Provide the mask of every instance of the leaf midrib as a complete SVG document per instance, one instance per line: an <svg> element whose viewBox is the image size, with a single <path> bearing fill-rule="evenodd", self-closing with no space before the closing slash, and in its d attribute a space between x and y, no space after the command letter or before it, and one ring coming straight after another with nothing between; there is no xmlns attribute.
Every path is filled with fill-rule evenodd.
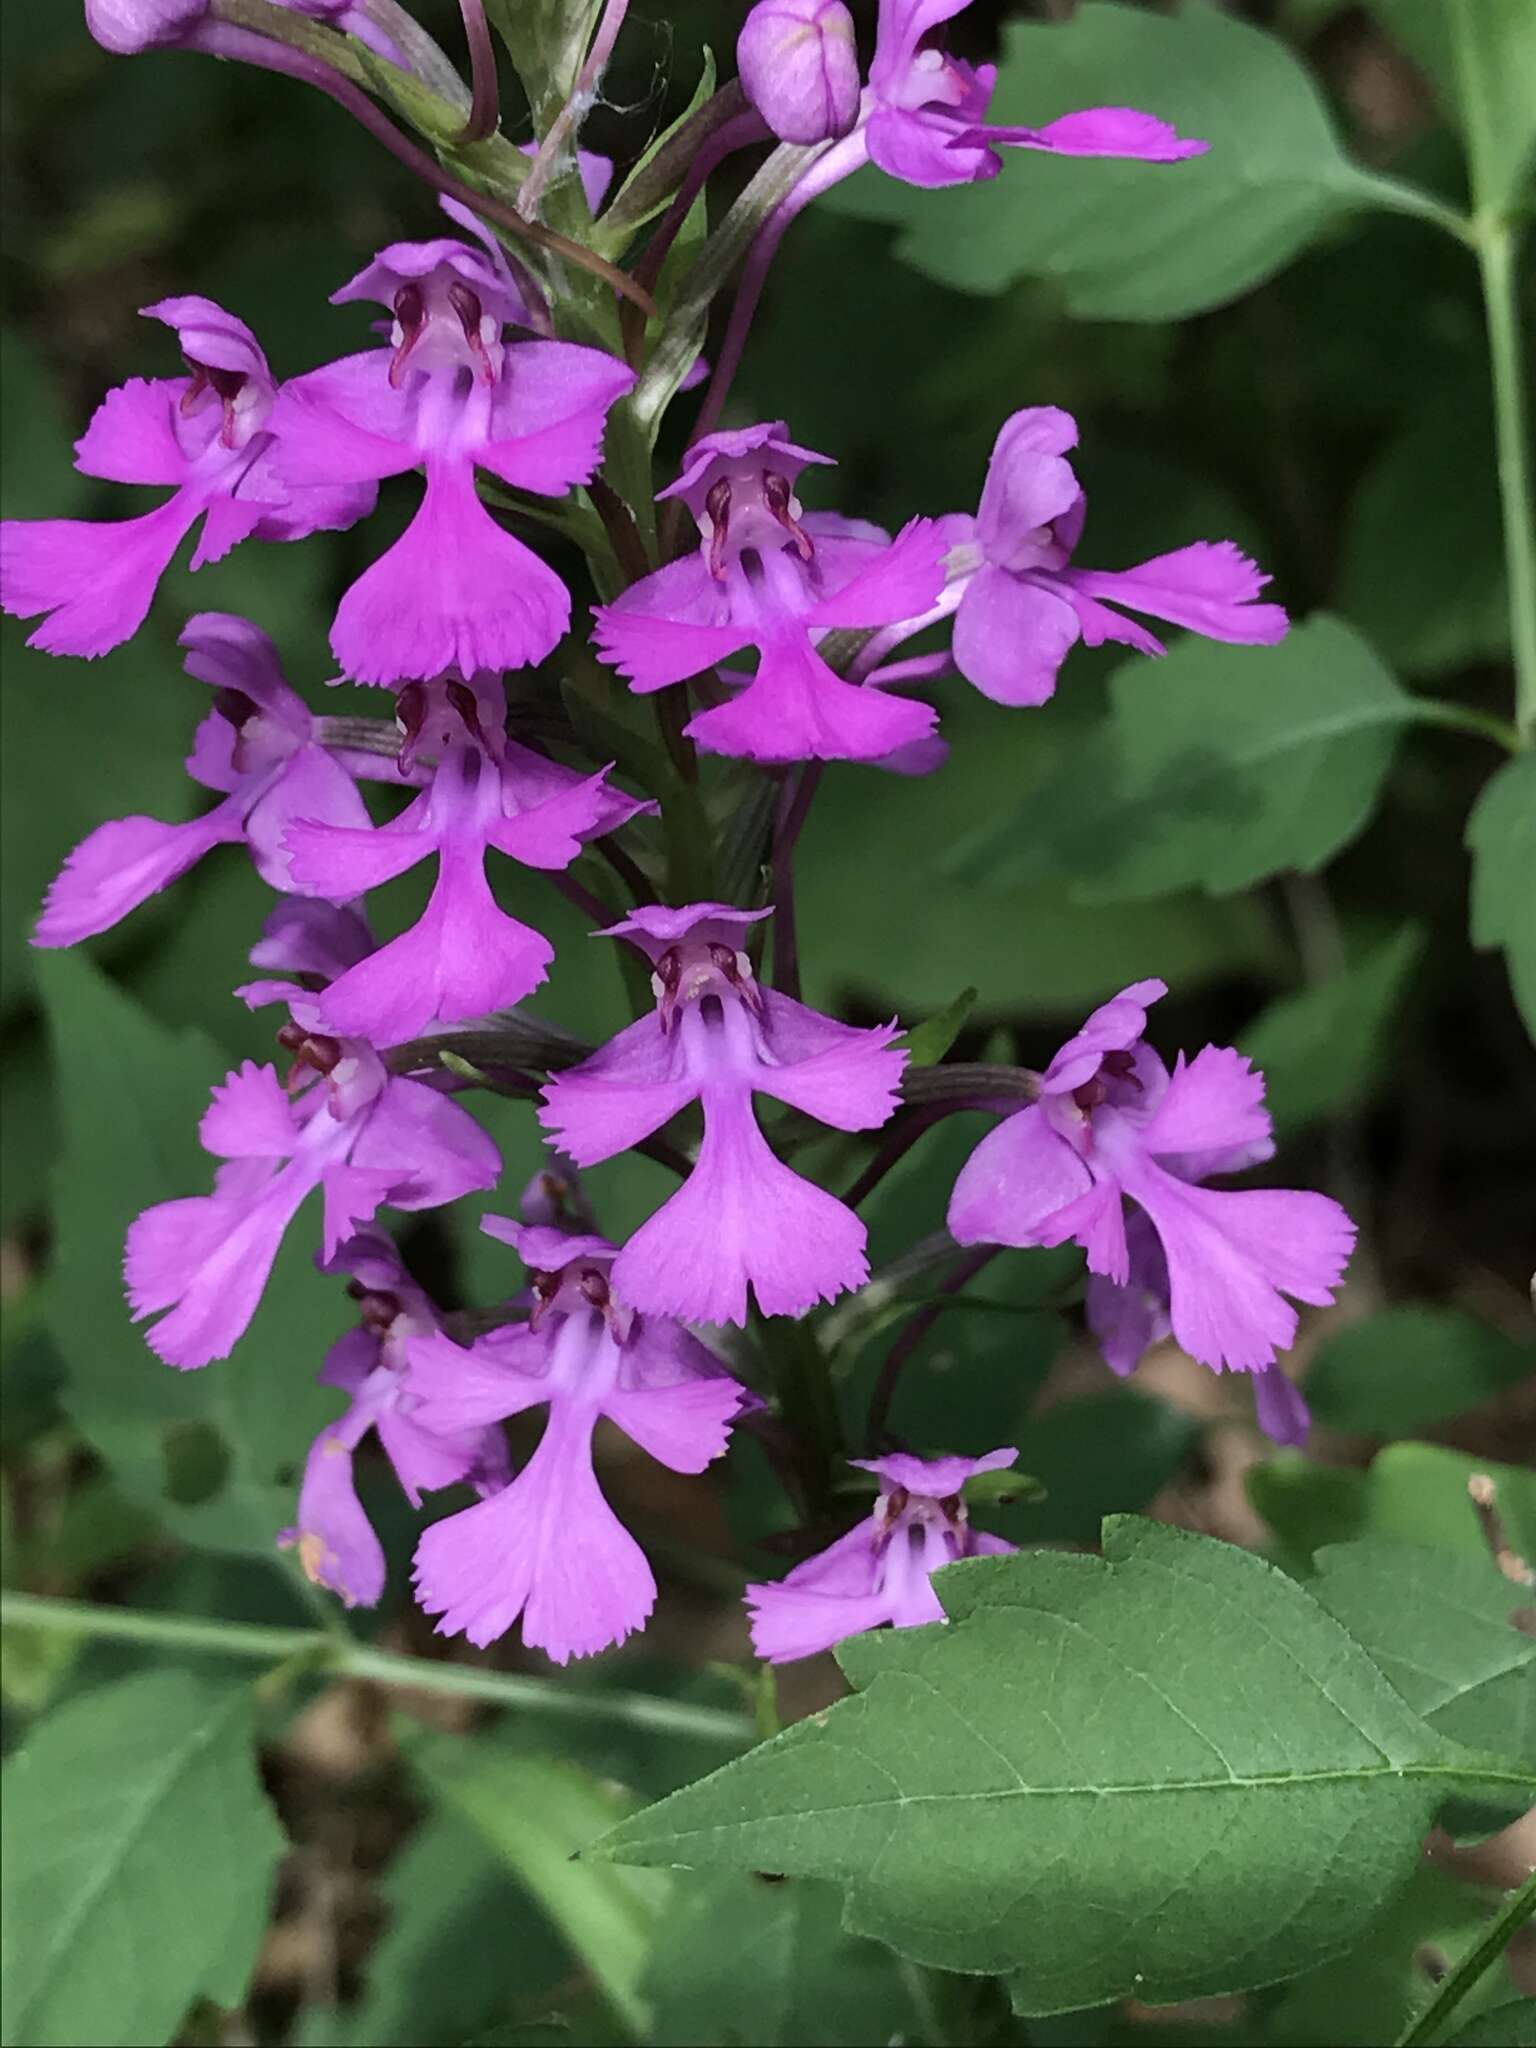
<svg viewBox="0 0 1536 2048"><path fill-rule="evenodd" d="M173 1753L164 1776L149 1778L143 1799L129 1806L132 1817L124 1834L120 1836L118 1854L98 1864L81 1892L75 1909L61 1917L43 1950L34 1989L26 1997L19 2031L7 2030L6 2040L22 2041L30 2030L30 2016L49 1993L55 1960L67 1952L108 1887L139 1842L147 1826L187 1770L204 1755L229 1718L243 1711L248 1703L244 1691L233 1693L200 1724L182 1750Z"/></svg>

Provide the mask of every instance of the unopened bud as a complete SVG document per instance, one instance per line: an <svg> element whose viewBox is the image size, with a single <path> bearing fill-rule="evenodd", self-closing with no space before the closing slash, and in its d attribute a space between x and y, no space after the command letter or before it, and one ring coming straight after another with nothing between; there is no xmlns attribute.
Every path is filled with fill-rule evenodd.
<svg viewBox="0 0 1536 2048"><path fill-rule="evenodd" d="M741 85L752 105L782 141L808 145L841 137L854 127L860 107L860 75L853 20L843 0L762 0L750 11L737 42L737 62Z"/></svg>
<svg viewBox="0 0 1536 2048"><path fill-rule="evenodd" d="M85 0L86 28L98 43L114 54L134 54L155 46L173 45L187 37L199 24L209 10L209 0Z"/></svg>

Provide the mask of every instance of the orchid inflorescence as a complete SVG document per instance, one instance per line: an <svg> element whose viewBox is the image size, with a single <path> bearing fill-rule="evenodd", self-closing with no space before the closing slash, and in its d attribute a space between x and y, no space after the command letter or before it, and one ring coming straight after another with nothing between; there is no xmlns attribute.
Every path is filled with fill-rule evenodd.
<svg viewBox="0 0 1536 2048"><path fill-rule="evenodd" d="M228 1357L252 1320L283 1238L319 1191L321 1268L349 1286L362 1318L321 1368L349 1405L312 1446L286 1547L347 1605L381 1599L385 1557L354 1490L353 1455L373 1432L409 1498L467 1481L480 1498L429 1526L416 1549L415 1593L440 1630L484 1645L512 1630L562 1663L643 1628L657 1591L648 1562L598 1486L592 1436L602 1417L674 1472L702 1472L740 1426L764 1432L788 1485L837 1444L803 1444L760 1369L776 1318L803 1318L870 1280L858 1208L786 1161L816 1131L879 1132L888 1164L950 1107L998 1111L949 1196L950 1247L1082 1246L1088 1327L1119 1375L1166 1335L1208 1368L1253 1374L1260 1426L1282 1443L1306 1436L1306 1406L1279 1364L1304 1304L1331 1300L1355 1239L1350 1218L1322 1194L1223 1185L1274 1152L1262 1074L1228 1047L1166 1061L1146 1036L1161 981L1140 980L1100 1006L1043 1071L910 1067L900 1023L850 1025L800 1001L792 890L797 838L828 763L866 763L899 778L943 772L937 689L955 674L1002 706L1041 707L1077 642L1163 651L1141 616L1236 645L1276 643L1288 625L1260 570L1228 540L1198 540L1121 571L1077 566L1086 502L1070 462L1077 426L1057 407L1025 406L1001 424L975 511L915 517L897 533L800 502L801 477L831 462L776 421L718 424L775 250L798 211L862 165L928 188L994 178L1003 147L1174 165L1204 149L1145 111L1073 110L1036 129L987 125L993 72L948 56L941 32L967 0L884 0L865 77L843 0L759 0L740 33L740 82L694 116L688 151L653 153L649 207L606 200L612 166L577 145L594 78L625 11L610 0L559 116L470 210L446 143L433 179L454 233L387 246L333 299L383 308L375 344L281 383L244 322L200 296L145 308L177 336L184 370L111 390L76 445L82 473L172 494L137 518L7 522L0 596L45 652L93 659L136 634L182 541L197 529L193 569L248 541L293 542L368 519L382 479L419 470L422 494L407 528L340 597L329 636L338 679L393 692L393 723L317 716L295 691L257 623L208 611L185 622L186 669L214 691L186 767L218 800L187 824L129 815L96 827L49 889L35 943L66 947L108 929L222 843L241 842L275 897L239 997L282 1007L286 1073L248 1061L216 1088L200 1128L214 1190L149 1208L127 1233L127 1299L159 1358L183 1370ZM944 1562L1010 1547L970 1528L967 1487L1018 1454L918 1455L881 1433L873 1511L777 1583L747 1588L755 1648L772 1662L806 1656L864 1628L941 1619L929 1576ZM306 0L225 10L217 0L85 0L92 33L119 54L172 45L285 71L388 126L355 80L411 72L418 102L443 97L453 67L395 0ZM529 1276L492 1315L445 1315L411 1275L378 1212L435 1209L497 1186L499 1152L464 1102L484 1086L523 1099L553 1152L510 1218L484 1218ZM639 963L644 1012L597 1050L570 1048L522 1008L560 964L548 939L497 901L508 862L548 875ZM738 288L712 367L702 367L699 293L673 285L680 321L633 317L705 181L729 155L767 143L781 166L734 266L705 241L696 273ZM656 697L662 747L624 760L583 758L578 725L530 713L574 665L591 689ZM679 1187L622 1246L599 1235L579 1170L642 1147L678 1171ZM369 892L430 860L432 891L418 922L381 944L369 919ZM704 388L680 473L655 492L643 478L670 398ZM498 514L584 551L597 601L589 620L554 567ZM544 1435L515 1472L503 1420L542 1408ZM595 844L626 893L602 898L570 872ZM362 783L405 799L388 823L373 823Z"/></svg>

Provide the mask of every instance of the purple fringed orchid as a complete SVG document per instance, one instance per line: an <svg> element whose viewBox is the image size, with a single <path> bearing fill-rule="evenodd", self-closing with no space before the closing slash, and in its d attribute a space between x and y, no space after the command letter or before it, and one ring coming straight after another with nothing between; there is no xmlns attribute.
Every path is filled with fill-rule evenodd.
<svg viewBox="0 0 1536 2048"><path fill-rule="evenodd" d="M408 1500L419 1509L423 1493L467 1480L488 1496L510 1481L511 1471L504 1435L495 1425L438 1434L425 1429L415 1417L415 1399L405 1390L407 1341L433 1334L441 1326L436 1308L404 1268L392 1240L377 1230L364 1230L343 1243L321 1270L351 1275L347 1291L358 1304L361 1322L332 1345L318 1378L350 1396L346 1411L317 1436L307 1457L294 1526L278 1535L279 1547L295 1548L306 1577L336 1594L347 1607L376 1605L385 1587L384 1551L355 1492L353 1456L370 1430L375 1433Z"/></svg>
<svg viewBox="0 0 1536 2048"><path fill-rule="evenodd" d="M850 132L860 112L861 80L853 19L842 0L760 0L749 12L738 37L736 51L739 80L748 99L780 141L810 144L838 138Z"/></svg>
<svg viewBox="0 0 1536 2048"><path fill-rule="evenodd" d="M769 914L704 903L676 909L644 906L608 931L631 938L652 962L657 1009L622 1031L585 1062L550 1079L539 1116L554 1144L582 1167L611 1157L649 1136L695 1099L703 1106L703 1138L694 1169L681 1188L628 1241L613 1272L621 1298L642 1310L705 1323L745 1323L749 1284L764 1314L795 1315L866 1280L866 1227L842 1201L798 1176L777 1158L756 1124L752 1095L764 1093L842 1131L877 1129L893 1114L906 1053L892 1045L898 1025L867 1029L845 1026L757 983L741 944L742 928Z"/></svg>
<svg viewBox="0 0 1536 2048"><path fill-rule="evenodd" d="M1112 1365L1120 1371L1142 1329L1156 1329L1155 1315L1134 1297L1166 1293L1169 1326L1182 1349L1203 1365L1263 1376L1262 1414L1294 1425L1297 1397L1274 1361L1294 1340L1298 1316L1286 1297L1320 1307L1332 1301L1353 1247L1356 1227L1340 1205L1320 1193L1272 1189L1220 1190L1197 1185L1210 1174L1233 1172L1271 1157L1274 1149L1261 1076L1235 1049L1207 1046L1189 1063L1181 1054L1172 1074L1145 1040L1146 1007L1167 993L1161 980L1135 983L1093 1013L1043 1074L1039 1100L1000 1123L975 1149L953 1188L947 1222L957 1242L1052 1247L1073 1239L1086 1251L1089 1270L1130 1295L1114 1325ZM1128 1199L1149 1221L1167 1274L1153 1271L1150 1245L1140 1231L1135 1266L1124 1205ZM1109 1328L1108 1305L1100 1295L1099 1327Z"/></svg>
<svg viewBox="0 0 1536 2048"><path fill-rule="evenodd" d="M586 778L506 738L504 686L495 676L481 676L473 686L450 679L406 686L399 699L409 764L419 748L437 755L429 785L391 825L377 829L303 820L290 825L284 840L297 888L343 903L435 856L437 877L428 906L417 924L340 975L317 1001L323 1030L390 1046L416 1035L431 1023L459 1021L518 1003L545 979L554 950L540 933L499 909L484 870L489 847L531 869L562 871L577 857L585 840L606 833L648 806L607 786L606 769Z"/></svg>
<svg viewBox="0 0 1536 2048"><path fill-rule="evenodd" d="M211 0L84 0L87 30L101 46L116 55L132 55L154 47L201 46L205 40L199 33L211 16ZM274 0L276 4L356 37L388 60L407 69L395 44L373 21L360 0ZM213 54L224 53L215 29L206 35L206 44Z"/></svg>
<svg viewBox="0 0 1536 2048"><path fill-rule="evenodd" d="M168 1364L189 1369L229 1355L256 1310L286 1228L313 1189L323 1193L323 1249L327 1259L386 1202L405 1211L432 1208L493 1186L501 1166L496 1148L473 1118L430 1086L389 1074L370 1045L323 1032L313 992L295 981L273 979L240 991L252 1004L287 999L293 1020L278 1033L278 1043L295 1056L287 1090L272 1066L247 1061L216 1088L198 1131L204 1148L221 1160L213 1194L158 1203L137 1217L127 1233L124 1273L135 1321L169 1310L146 1334L150 1348ZM365 924L355 913L291 900L274 910L252 961L291 974L332 978L360 959L372 944Z"/></svg>
<svg viewBox="0 0 1536 2048"><path fill-rule="evenodd" d="M134 379L108 392L76 446L75 467L84 474L122 483L175 486L173 497L150 513L120 521L9 520L0 525L0 608L23 619L49 614L27 643L48 653L94 658L129 639L143 622L161 577L192 526L204 520L191 568L218 561L243 539L290 540L349 526L371 509L376 493L371 482L326 479L300 486L279 480L272 418L277 390L263 352L245 324L202 297L168 298L141 310L176 331L191 375L175 379Z"/></svg>
<svg viewBox="0 0 1536 2048"><path fill-rule="evenodd" d="M342 596L330 643L347 677L384 686L457 670L466 675L526 666L547 656L568 627L571 600L559 577L491 517L475 490L477 467L514 487L554 498L589 480L600 456L607 411L635 382L628 366L599 350L554 340L502 341L503 326L528 314L506 265L456 239L390 245L333 297L333 304L373 299L394 314L389 345L336 361L284 385L275 413L285 475L295 486L371 482L422 467L426 494L405 533Z"/></svg>
<svg viewBox="0 0 1536 2048"><path fill-rule="evenodd" d="M1079 638L1090 647L1110 640L1154 656L1166 650L1146 628L1109 607L1113 604L1144 612L1212 639L1240 645L1273 645L1284 637L1289 622L1281 606L1255 601L1269 578L1230 541L1194 543L1119 572L1072 568L1070 560L1084 526L1087 500L1065 455L1079 439L1070 414L1045 406L1018 411L1005 423L996 439L975 521L955 516L942 522L951 547L948 566L952 592L959 590L953 633L953 659L961 674L990 699L1011 706L1037 706L1051 697L1060 665Z"/></svg>
<svg viewBox="0 0 1536 2048"><path fill-rule="evenodd" d="M987 125L986 116L997 76L994 65L972 66L945 53L939 31L970 4L970 0L880 0L875 53L870 70L864 133L868 156L883 172L906 183L932 188L995 178L1001 168L1000 145L1063 155L1128 158L1157 163L1175 162L1207 151L1206 142L1181 138L1167 122L1129 108L1107 107L1072 112L1037 128Z"/></svg>
<svg viewBox="0 0 1536 2048"><path fill-rule="evenodd" d="M227 613L201 613L189 620L179 642L187 651L186 670L216 690L215 706L200 723L186 769L193 780L222 794L222 800L199 818L175 824L137 815L105 822L75 848L50 888L33 939L41 947L65 947L107 929L184 873L216 845L244 841L263 880L281 892L295 888L281 836L295 815L325 819L333 827L366 829L369 817L352 778L361 773L394 779L392 766L378 757L346 755L345 764L319 742L319 723L288 685L271 639L248 621Z"/></svg>
<svg viewBox="0 0 1536 2048"><path fill-rule="evenodd" d="M928 1461L905 1453L851 1463L878 1476L881 1488L874 1512L828 1548L794 1568L781 1582L749 1584L745 1593L756 1655L773 1664L791 1662L831 1648L848 1637L887 1624L902 1628L946 1619L931 1582L933 1572L958 1559L1011 1553L1015 1545L971 1528L961 1490L976 1474L1012 1467L1019 1453L1010 1446L973 1458L951 1456Z"/></svg>
<svg viewBox="0 0 1536 2048"><path fill-rule="evenodd" d="M748 647L759 651L757 674L734 698L696 713L684 730L705 751L777 763L811 759L877 760L931 736L937 719L931 707L845 682L817 653L812 637L831 627L873 628L925 612L944 588L943 539L934 521L915 519L892 542L876 528L828 515L804 514L792 486L803 467L831 459L790 443L783 421L704 436L690 450L681 476L658 496L682 498L700 528L700 548L631 586L614 604L596 608L598 647L638 693L651 692L701 673Z"/></svg>
<svg viewBox="0 0 1536 2048"><path fill-rule="evenodd" d="M604 1416L649 1455L676 1472L699 1473L725 1450L732 1421L751 1398L702 1344L674 1321L638 1315L615 1293L610 1278L616 1249L604 1240L487 1216L481 1227L517 1249L532 1274L534 1305L528 1323L496 1332L464 1351L441 1335L416 1339L407 1346L416 1421L443 1432L484 1427L542 1404L549 1409L544 1433L532 1457L513 1483L484 1502L431 1526L420 1539L414 1569L418 1599L443 1634L462 1634L481 1647L499 1638L521 1617L523 1641L561 1663L619 1643L646 1623L657 1589L645 1556L605 1501L593 1471L592 1436Z"/></svg>

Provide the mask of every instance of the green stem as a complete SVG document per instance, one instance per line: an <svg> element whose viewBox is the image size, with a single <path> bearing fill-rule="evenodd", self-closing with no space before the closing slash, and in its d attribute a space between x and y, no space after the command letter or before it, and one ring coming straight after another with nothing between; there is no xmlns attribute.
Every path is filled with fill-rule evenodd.
<svg viewBox="0 0 1536 2048"><path fill-rule="evenodd" d="M1410 715L1413 722L1462 732L1490 740L1511 753L1520 753L1523 743L1520 733L1512 723L1491 713L1438 699L1415 700Z"/></svg>
<svg viewBox="0 0 1536 2048"><path fill-rule="evenodd" d="M1502 1954L1517 1931L1536 1913L1536 1871L1512 1894L1488 1926L1484 1936L1440 1983L1429 2003L1398 2038L1396 2048L1421 2048L1440 2037L1457 2009Z"/></svg>
<svg viewBox="0 0 1536 2048"><path fill-rule="evenodd" d="M1516 685L1516 722L1524 744L1536 744L1536 526L1533 522L1532 482L1519 316L1516 293L1515 230L1509 219L1481 217L1477 223L1477 245L1491 360L1498 475L1508 582L1512 648Z"/></svg>
<svg viewBox="0 0 1536 2048"><path fill-rule="evenodd" d="M331 1676L361 1679L389 1686L481 1700L489 1704L570 1720L622 1723L660 1733L743 1746L752 1739L752 1723L745 1715L646 1694L578 1689L539 1677L380 1652L355 1642L342 1642L319 1629L275 1627L103 1606L6 1591L0 1595L0 1625L42 1629L195 1654L203 1653L279 1663L300 1656Z"/></svg>

